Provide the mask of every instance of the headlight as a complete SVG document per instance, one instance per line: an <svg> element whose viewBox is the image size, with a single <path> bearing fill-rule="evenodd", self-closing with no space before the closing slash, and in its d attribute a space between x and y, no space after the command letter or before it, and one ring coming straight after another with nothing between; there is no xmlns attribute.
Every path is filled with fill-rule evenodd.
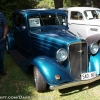
<svg viewBox="0 0 100 100"><path fill-rule="evenodd" d="M90 45L89 48L89 49L92 54L96 54L98 52L99 48L99 47L97 43L94 43Z"/></svg>
<svg viewBox="0 0 100 100"><path fill-rule="evenodd" d="M62 62L66 60L68 56L68 55L67 51L63 48L62 48L58 50L56 54L56 57L59 62Z"/></svg>

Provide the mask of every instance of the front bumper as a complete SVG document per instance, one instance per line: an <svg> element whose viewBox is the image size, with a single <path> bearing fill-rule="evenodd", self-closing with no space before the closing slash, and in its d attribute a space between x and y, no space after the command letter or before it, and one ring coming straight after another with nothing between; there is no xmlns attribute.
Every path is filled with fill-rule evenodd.
<svg viewBox="0 0 100 100"><path fill-rule="evenodd" d="M76 86L85 85L96 81L100 79L100 76L99 76L95 77L95 78L83 81L84 80L80 81L70 82L58 85L54 86L50 86L50 88L49 86L50 90L58 90L56 89L60 90L58 89L63 89Z"/></svg>

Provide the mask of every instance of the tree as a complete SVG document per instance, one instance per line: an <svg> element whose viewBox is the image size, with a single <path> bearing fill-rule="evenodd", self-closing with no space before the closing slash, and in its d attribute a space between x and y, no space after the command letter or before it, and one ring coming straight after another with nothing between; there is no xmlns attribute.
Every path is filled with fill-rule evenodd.
<svg viewBox="0 0 100 100"><path fill-rule="evenodd" d="M36 6L39 2L40 1L42 0L37 1L39 0L0 0L0 11L3 12L7 20L9 27L11 27L11 18L12 14L15 10L22 9L30 9Z"/></svg>
<svg viewBox="0 0 100 100"><path fill-rule="evenodd" d="M63 7L63 0L54 0L55 8L55 9Z"/></svg>
<svg viewBox="0 0 100 100"><path fill-rule="evenodd" d="M41 0L42 1L38 3L40 4L37 5L37 8L54 8L54 0Z"/></svg>
<svg viewBox="0 0 100 100"><path fill-rule="evenodd" d="M73 0L75 1L71 0L64 0L64 1L66 4L66 6L91 6L100 8L100 0Z"/></svg>
<svg viewBox="0 0 100 100"><path fill-rule="evenodd" d="M86 5L87 7L91 7L91 0L86 0Z"/></svg>
<svg viewBox="0 0 100 100"><path fill-rule="evenodd" d="M93 5L98 7L99 9L100 7L100 0L91 0L93 1Z"/></svg>

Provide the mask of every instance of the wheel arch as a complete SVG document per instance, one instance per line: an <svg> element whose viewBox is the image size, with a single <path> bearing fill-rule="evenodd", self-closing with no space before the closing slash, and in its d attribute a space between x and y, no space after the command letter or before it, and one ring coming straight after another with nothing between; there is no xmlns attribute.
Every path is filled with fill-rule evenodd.
<svg viewBox="0 0 100 100"><path fill-rule="evenodd" d="M6 49L8 49L8 51L11 50L15 49L16 45L13 35L10 31L9 31L7 35L6 42ZM7 48L7 46L8 46L8 47Z"/></svg>
<svg viewBox="0 0 100 100"><path fill-rule="evenodd" d="M72 77L69 75L65 68L62 67L57 61L46 56L39 56L41 57L37 57L30 62L30 66L29 69L32 68L34 68L34 66L37 67L37 68L40 72L44 78L47 84L52 85L54 85L61 84L61 83L73 81ZM61 79L59 81L55 79L55 75L60 75L61 77Z"/></svg>

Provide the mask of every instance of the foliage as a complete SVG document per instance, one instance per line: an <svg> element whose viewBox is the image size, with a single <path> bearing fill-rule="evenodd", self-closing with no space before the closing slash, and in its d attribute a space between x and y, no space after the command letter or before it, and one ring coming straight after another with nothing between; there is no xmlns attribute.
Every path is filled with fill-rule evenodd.
<svg viewBox="0 0 100 100"><path fill-rule="evenodd" d="M55 3L56 5L59 5L60 8L62 6L62 7L71 7L71 6L89 6L87 5L89 3L91 4L91 6L97 7L100 8L100 0L74 0L74 1L73 0L61 0L61 2L57 0L41 0L41 2L38 5L37 7L39 7L39 8L55 8ZM63 1L63 6L61 4L62 4L61 2ZM93 1L91 2L91 1ZM61 6L60 6L61 5Z"/></svg>
<svg viewBox="0 0 100 100"><path fill-rule="evenodd" d="M35 0L2 0L0 1L0 11L3 12L6 18L8 23L8 22L9 28L11 27L11 17L13 12L16 10L18 10L18 9L29 9L29 8L34 8L40 2ZM40 1L41 1L41 0Z"/></svg>
<svg viewBox="0 0 100 100"><path fill-rule="evenodd" d="M99 8L100 8L100 0L92 0L93 2L93 6L95 6Z"/></svg>
<svg viewBox="0 0 100 100"><path fill-rule="evenodd" d="M64 6L70 7L71 6L89 6L86 4L90 3L90 6L96 7L100 8L100 0L73 0L75 1L71 0L64 0Z"/></svg>
<svg viewBox="0 0 100 100"><path fill-rule="evenodd" d="M3 12L7 20L7 21L10 29L12 24L11 23L11 18L12 14L15 10L22 9L37 8L56 8L54 7L55 5L55 4L59 6L59 7L63 7L64 5L64 7L77 6L85 6L86 2L87 1L91 1L89 0L73 0L75 1L72 0L59 0L61 1L55 0L0 0L0 11ZM100 8L100 0L92 0L93 2L93 6L98 7ZM63 5L62 2L62 1L63 1Z"/></svg>
<svg viewBox="0 0 100 100"><path fill-rule="evenodd" d="M70 7L73 6L84 6L85 4L85 0L74 0L76 1L70 0L64 0L64 6Z"/></svg>
<svg viewBox="0 0 100 100"><path fill-rule="evenodd" d="M43 0L40 2L39 3L37 6L37 8L54 8L54 1L52 0Z"/></svg>

